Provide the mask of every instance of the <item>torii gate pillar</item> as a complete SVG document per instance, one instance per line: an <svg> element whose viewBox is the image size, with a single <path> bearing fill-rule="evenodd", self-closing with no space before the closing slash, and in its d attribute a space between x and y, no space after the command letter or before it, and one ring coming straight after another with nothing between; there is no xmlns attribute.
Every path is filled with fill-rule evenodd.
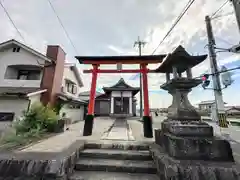
<svg viewBox="0 0 240 180"><path fill-rule="evenodd" d="M141 64L142 75L143 87L143 92L144 104L144 108L143 125L144 133L144 137L148 138L152 138L153 136L152 121L152 117L150 115L149 101L148 86L148 79L147 75L148 71L147 66L146 64Z"/></svg>
<svg viewBox="0 0 240 180"><path fill-rule="evenodd" d="M95 98L96 94L97 75L98 65L93 65L92 78L91 84L90 97L88 107L88 113L85 119L84 127L83 132L83 136L88 136L92 135L93 124L94 116Z"/></svg>

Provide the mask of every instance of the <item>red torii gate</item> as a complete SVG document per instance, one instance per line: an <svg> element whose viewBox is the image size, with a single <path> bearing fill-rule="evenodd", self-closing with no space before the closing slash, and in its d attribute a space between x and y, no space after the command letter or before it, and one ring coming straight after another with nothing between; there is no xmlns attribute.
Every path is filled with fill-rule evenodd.
<svg viewBox="0 0 240 180"><path fill-rule="evenodd" d="M93 124L94 114L95 98L96 92L97 74L100 73L142 73L143 88L144 106L143 126L144 132L144 137L151 138L153 137L152 123L152 119L150 115L149 101L148 86L148 82L147 73L156 72L153 70L149 70L147 67L148 64L152 64L161 63L166 56L167 55L148 55L144 56L76 56L80 64L92 65L92 69L82 71L85 73L92 73L92 80L91 84L90 97L88 107L88 113L85 119L83 134L83 136L88 136L92 135ZM119 70L117 69L99 69L101 64L107 65L120 64L140 64L140 69L123 69Z"/></svg>

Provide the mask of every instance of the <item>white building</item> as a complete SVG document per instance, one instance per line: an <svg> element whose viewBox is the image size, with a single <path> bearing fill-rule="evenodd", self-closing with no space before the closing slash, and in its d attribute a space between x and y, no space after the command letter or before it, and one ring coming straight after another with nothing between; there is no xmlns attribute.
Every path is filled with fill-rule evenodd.
<svg viewBox="0 0 240 180"><path fill-rule="evenodd" d="M83 83L79 72L75 64L65 64L64 70L64 74L62 80L62 85L61 92L59 95L60 98L64 100L66 98L68 103L65 104L61 110L61 114L64 113L66 113L66 117L71 118L73 122L74 121L83 120L84 116L84 105L87 105L87 102L82 100L79 98L80 88L83 87Z"/></svg>
<svg viewBox="0 0 240 180"><path fill-rule="evenodd" d="M27 46L15 40L10 40L0 44L0 120L12 120L21 116L23 111L28 109L34 102L41 102L44 104L48 104L53 105L61 99L61 95L67 95L63 103L67 103L64 107L62 111L64 111L68 117L72 118L74 121L78 120L82 120L83 112L80 106L83 106L85 102L80 101L77 95L80 89L83 85L79 72L75 65L70 65L65 63L65 52L58 46L48 46L46 55L42 54ZM68 104L78 104L78 106L71 106Z"/></svg>
<svg viewBox="0 0 240 180"><path fill-rule="evenodd" d="M96 93L94 112L95 117L96 116L136 116L136 100L135 96L140 90L140 88L136 87L132 87L125 82L123 78L121 78L116 84L110 87L103 87L103 91L106 93ZM80 99L89 100L89 96L90 92L83 92L79 94Z"/></svg>
<svg viewBox="0 0 240 180"><path fill-rule="evenodd" d="M215 103L215 101L214 100L211 100L207 101L203 101L198 104L198 107L200 111L212 112L211 111L213 107L214 109ZM224 104L226 104L225 102Z"/></svg>

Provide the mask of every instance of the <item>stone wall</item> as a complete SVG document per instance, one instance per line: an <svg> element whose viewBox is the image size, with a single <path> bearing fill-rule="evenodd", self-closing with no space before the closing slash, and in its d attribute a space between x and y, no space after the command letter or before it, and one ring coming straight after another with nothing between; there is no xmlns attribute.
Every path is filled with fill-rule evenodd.
<svg viewBox="0 0 240 180"><path fill-rule="evenodd" d="M72 174L73 169L79 157L80 151L84 149L84 142L79 140L75 142L68 148L61 152L27 152L9 153L5 154L1 153L0 156L0 180L40 180L44 179L45 180L67 180L68 176Z"/></svg>

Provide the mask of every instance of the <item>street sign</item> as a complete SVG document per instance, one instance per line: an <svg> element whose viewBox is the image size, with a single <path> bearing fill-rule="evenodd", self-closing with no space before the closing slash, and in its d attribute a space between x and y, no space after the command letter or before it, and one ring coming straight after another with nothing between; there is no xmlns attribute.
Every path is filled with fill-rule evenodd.
<svg viewBox="0 0 240 180"><path fill-rule="evenodd" d="M232 84L233 82L232 77L232 73L228 71L228 69L224 66L222 66L221 69L221 78L222 84L226 87Z"/></svg>

